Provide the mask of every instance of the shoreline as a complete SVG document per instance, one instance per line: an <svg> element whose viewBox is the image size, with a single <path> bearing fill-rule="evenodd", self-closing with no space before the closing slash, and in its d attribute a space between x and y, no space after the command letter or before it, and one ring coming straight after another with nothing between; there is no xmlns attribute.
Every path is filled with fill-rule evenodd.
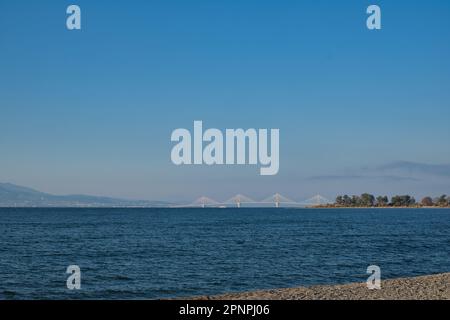
<svg viewBox="0 0 450 320"><path fill-rule="evenodd" d="M405 206L401 206L395 207L391 206L381 207L354 207L334 206L314 206L310 207L306 207L304 208L313 209L450 209L450 207L429 206L410 206L412 207Z"/></svg>
<svg viewBox="0 0 450 320"><path fill-rule="evenodd" d="M443 273L431 275L393 279L381 280L381 290L368 290L366 283L354 283L338 285L320 285L316 286L266 290L262 290L238 293L229 293L211 296L201 296L189 298L187 300L450 300L450 273Z"/></svg>
<svg viewBox="0 0 450 320"><path fill-rule="evenodd" d="M415 206L407 207L409 206L387 207L354 207L332 206L320 206L288 207L290 206L275 208L277 207L246 207L244 206L240 208L234 206L222 207L214 207L214 206L202 208L203 207L185 207L163 206L0 206L0 209L221 209L219 210L228 209L450 209L450 207L428 206Z"/></svg>

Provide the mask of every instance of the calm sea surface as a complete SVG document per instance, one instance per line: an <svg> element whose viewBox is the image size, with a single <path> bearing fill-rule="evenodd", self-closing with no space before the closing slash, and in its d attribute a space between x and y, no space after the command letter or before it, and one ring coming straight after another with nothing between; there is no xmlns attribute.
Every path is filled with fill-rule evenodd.
<svg viewBox="0 0 450 320"><path fill-rule="evenodd" d="M147 299L212 294L233 291L366 281L366 267L374 264L381 267L382 278L388 278L450 272L450 209L353 209L330 210L290 209L5 209L0 209L0 299ZM81 291L69 291L66 287L66 267L76 264L81 267Z"/></svg>

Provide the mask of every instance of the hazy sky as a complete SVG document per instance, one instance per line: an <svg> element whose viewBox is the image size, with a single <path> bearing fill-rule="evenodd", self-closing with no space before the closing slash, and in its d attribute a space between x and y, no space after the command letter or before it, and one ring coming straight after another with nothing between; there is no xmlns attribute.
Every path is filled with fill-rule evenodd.
<svg viewBox="0 0 450 320"><path fill-rule="evenodd" d="M0 1L0 181L19 184L58 194L79 193L148 199L187 200L202 195L225 199L239 192L261 199L277 191L298 200L320 193L331 198L340 193L410 193L416 195L450 193L450 1L266 1L262 0L122 1ZM207 128L280 128L280 172L275 177L261 177L258 166L175 167L170 160L170 133L177 128L192 128L194 120L201 120ZM82 9L82 31L66 30L66 7L74 2ZM369 31L366 27L366 7L375 2L382 11L382 31Z"/></svg>

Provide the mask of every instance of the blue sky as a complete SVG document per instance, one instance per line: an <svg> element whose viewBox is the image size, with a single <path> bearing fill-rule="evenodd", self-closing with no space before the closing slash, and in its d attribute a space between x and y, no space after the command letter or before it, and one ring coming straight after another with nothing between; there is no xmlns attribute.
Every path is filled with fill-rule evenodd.
<svg viewBox="0 0 450 320"><path fill-rule="evenodd" d="M340 193L410 193L416 195L450 193L450 89L450 3L446 1L220 1L19 1L0 2L0 181L25 185L56 194L81 193L145 199L188 200L204 194L221 199L240 193L262 198L277 191L297 200L319 193L331 198ZM206 128L280 128L280 172L276 177L261 177L257 166L175 167L170 160L170 133L177 128L192 128L193 120L202 120ZM82 31L68 31L65 26L67 5L78 4L82 11ZM369 31L366 27L366 7L377 3L382 9L382 31Z"/></svg>

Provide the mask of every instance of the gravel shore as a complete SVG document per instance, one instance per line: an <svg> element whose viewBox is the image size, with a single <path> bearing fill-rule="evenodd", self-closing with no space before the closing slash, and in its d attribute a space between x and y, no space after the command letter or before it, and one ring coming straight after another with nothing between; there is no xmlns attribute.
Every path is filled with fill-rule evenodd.
<svg viewBox="0 0 450 320"><path fill-rule="evenodd" d="M226 294L214 296L205 296L193 298L193 300L450 300L450 273L439 274L410 278L404 278L381 281L381 290L368 290L366 283L359 283L331 286L323 286L303 287L286 289L264 290L251 292Z"/></svg>

